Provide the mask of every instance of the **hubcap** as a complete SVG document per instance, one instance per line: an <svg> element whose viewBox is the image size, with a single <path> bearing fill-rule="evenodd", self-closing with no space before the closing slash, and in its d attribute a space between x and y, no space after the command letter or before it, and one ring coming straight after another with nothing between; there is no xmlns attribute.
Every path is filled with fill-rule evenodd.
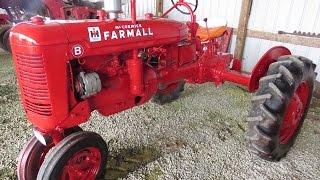
<svg viewBox="0 0 320 180"><path fill-rule="evenodd" d="M286 111L284 116L283 121L280 127L280 144L287 144L292 138L296 132L299 126L306 108L310 94L310 88L308 83L306 82L302 82L298 87L290 100Z"/></svg>
<svg viewBox="0 0 320 180"><path fill-rule="evenodd" d="M101 155L100 150L94 147L89 147L91 148L86 148L81 150L72 156L68 161L64 167L63 167L61 176L60 180L83 180L94 179L97 175L100 168L101 160Z"/></svg>

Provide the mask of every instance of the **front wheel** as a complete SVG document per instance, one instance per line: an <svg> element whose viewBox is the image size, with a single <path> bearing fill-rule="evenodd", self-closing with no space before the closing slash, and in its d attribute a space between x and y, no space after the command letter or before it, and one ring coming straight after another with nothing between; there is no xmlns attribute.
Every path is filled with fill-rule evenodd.
<svg viewBox="0 0 320 180"><path fill-rule="evenodd" d="M49 152L38 173L37 180L57 180L55 179L66 180L74 179L81 180L88 180L99 179L104 173L106 163L107 155L107 145L101 136L95 133L82 131L83 132L78 132L68 136L64 139L56 146Z"/></svg>
<svg viewBox="0 0 320 180"><path fill-rule="evenodd" d="M267 76L261 78L258 91L252 100L252 107L249 113L248 124L248 131L246 135L246 138L249 149L256 154L265 159L271 161L278 161L283 157L284 157L293 145L297 136L299 133L308 111L312 95L315 77L315 66L312 61L302 57L294 56L283 56L278 59L278 61L270 65Z"/></svg>
<svg viewBox="0 0 320 180"><path fill-rule="evenodd" d="M36 179L39 170L47 154L54 146L54 144L52 143L46 146L41 143L34 135L25 146L22 150L19 155L17 169L18 179L21 180L32 180ZM83 130L78 126L75 127L71 128L65 130L64 134L65 136L69 136L69 135Z"/></svg>

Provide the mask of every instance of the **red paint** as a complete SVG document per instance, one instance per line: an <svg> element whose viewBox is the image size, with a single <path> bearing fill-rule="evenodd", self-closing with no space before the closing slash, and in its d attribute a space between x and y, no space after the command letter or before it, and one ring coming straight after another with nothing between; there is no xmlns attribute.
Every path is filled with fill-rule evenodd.
<svg viewBox="0 0 320 180"><path fill-rule="evenodd" d="M85 2L77 0L68 1L68 4L61 0L2 0L0 3L0 7L6 11L6 14L0 14L0 29L2 25L10 26L10 28L2 27L8 32L10 31L12 24L18 23L24 21L28 21L30 14L37 14L41 15L31 18L32 23L40 25L43 24L43 19L39 16L47 17L51 19L96 19L98 15L100 20L104 20L105 16L108 14L102 10L96 11L101 8L93 3L89 3L81 4ZM10 51L9 43L7 33L3 33L0 37L0 46L3 46L6 51Z"/></svg>
<svg viewBox="0 0 320 180"><path fill-rule="evenodd" d="M62 171L60 179L63 180L86 180L95 179L96 176L100 168L101 160L101 154L99 150L99 149L93 147L91 148L86 148L82 150L79 151L71 157L63 168Z"/></svg>
<svg viewBox="0 0 320 180"><path fill-rule="evenodd" d="M272 48L263 55L258 62L254 68L252 72L252 76L250 81L249 90L251 92L253 92L258 89L259 85L259 79L266 75L267 72L270 64L274 63L279 57L287 55L291 55L291 51L286 48L281 46L277 46Z"/></svg>
<svg viewBox="0 0 320 180"><path fill-rule="evenodd" d="M245 86L250 90L254 90L262 74L266 72L267 67L277 57L290 53L282 47L274 48L261 59L251 76L240 72L241 68L240 60L234 58L233 55L219 52L221 50L226 50L226 46L220 48L217 38L202 44L196 34L199 25L195 21L195 17L188 4L180 0L173 8L178 5L182 5L188 8L191 14L191 22L185 23L150 16L145 20L136 20L134 15L132 20L113 20L101 18L93 20L63 21L50 21L43 24L33 23L21 23L13 28L10 39L22 101L28 120L43 133L51 136L56 144L62 139L63 130L76 126L89 120L92 111L96 110L104 116L108 116L131 108L149 101L158 91L165 92L173 88L181 81L197 84L212 82L218 85L228 81ZM81 99L77 96L76 87L77 76L81 71L98 73L102 87L100 92L86 99ZM75 56L73 52L75 46L81 46L83 50L80 56ZM226 34L228 38L223 40L227 45L231 34ZM135 2L131 0L133 8ZM95 157L94 150L90 150Z"/></svg>
<svg viewBox="0 0 320 180"><path fill-rule="evenodd" d="M50 131L58 127L63 129L74 126L87 121L91 111L98 110L104 115L110 115L130 108L148 101L156 92L158 87L165 87L184 79L191 83L198 83L213 82L218 85L228 81L250 87L252 80L249 76L234 70L230 70L230 66L236 67L238 60L234 59L232 55L218 53L215 42L200 45L197 49L197 38L183 42L188 36L189 29L197 26L187 26L183 23L162 19L153 19L151 20L140 20L136 22L143 27L152 29L153 36L145 36L133 37L122 39L111 39L105 40L103 36L99 42L89 42L88 27L100 27L102 37L105 31L117 31L116 26L120 27L132 24L131 21L96 20L56 22L47 22L43 25L28 23L21 23L12 30L11 40L19 84L22 94L21 98L29 120L43 131ZM79 62L82 69L88 72L93 71L98 72L102 82L103 88L100 93L83 101L76 100L73 86L68 65L72 61ZM158 68L151 68L133 53L136 48L141 52L145 47L149 56L156 55L160 57ZM75 45L83 47L83 53L79 59L75 58L72 52ZM107 63L110 57L116 58L121 54L125 58L122 64L119 59L115 59L111 64ZM78 70L72 69L73 75ZM20 38L23 33L25 38ZM239 67L233 69L239 70ZM280 56L281 52L276 55Z"/></svg>
<svg viewBox="0 0 320 180"><path fill-rule="evenodd" d="M136 24L137 19L135 18L137 18L136 11L136 1L134 0L130 0L131 13L132 23L135 24Z"/></svg>
<svg viewBox="0 0 320 180"><path fill-rule="evenodd" d="M133 58L126 61L127 65L128 73L130 77L130 85L131 93L134 95L141 95L143 92L143 73L142 75L143 69L143 65L141 60L139 59L138 58L138 52L139 51L135 50L133 52Z"/></svg>
<svg viewBox="0 0 320 180"><path fill-rule="evenodd" d="M84 53L84 48L80 45L74 45L72 48L72 55L77 58L81 57Z"/></svg>
<svg viewBox="0 0 320 180"><path fill-rule="evenodd" d="M47 16L48 16L53 19L89 19L96 18L97 14L98 7L91 6L77 5L78 0L71 1L71 5L67 4L66 4L61 0L45 0L41 1L39 0L39 8L41 3L47 8ZM27 20L22 12L24 12L26 8L25 6L26 2L23 2L27 0L20 1L18 0L6 0L0 2L0 8L5 9L7 13L8 18L7 19L11 22L17 22ZM4 15L0 15L0 19L2 19ZM38 13L36 12L31 12L34 13Z"/></svg>
<svg viewBox="0 0 320 180"><path fill-rule="evenodd" d="M220 52L227 53L230 45L230 39L232 38L233 30L232 28L227 28L226 32L224 33L222 37L216 38L215 40L217 44L217 48L218 50L216 51Z"/></svg>
<svg viewBox="0 0 320 180"><path fill-rule="evenodd" d="M310 96L309 91L310 93L310 87L308 83L309 82L302 82L295 91L292 97L289 102L287 109L284 116L283 121L280 127L280 143L283 144L287 144L292 138L301 123L302 117L303 116Z"/></svg>
<svg viewBox="0 0 320 180"><path fill-rule="evenodd" d="M260 76L265 73L267 66L279 56L289 54L287 49L280 47L272 48L262 59L255 69L251 79L248 75L239 72L240 68L239 60L234 59L232 55L218 53L215 41L200 45L197 38L187 39L190 31L197 26L164 19L137 20L137 29L148 28L152 29L152 35L140 36L105 40L103 36L104 32L120 31L117 27L126 27L133 23L129 21L98 20L46 22L42 25L35 23L21 23L12 30L11 41L19 85L20 85L21 97L28 118L33 124L44 132L49 132L57 128L63 129L75 126L88 120L91 111L97 110L104 115L110 115L130 108L148 101L156 92L158 88L164 89L169 86L182 80L186 80L191 83L198 83L213 82L218 85L228 81L247 86L250 90L254 89L252 84L257 84ZM102 82L102 91L96 95L82 101L76 98L73 78L80 69L67 65L72 62L78 62L82 70L89 72L98 72ZM159 57L158 67L152 67L137 57L137 51L143 52L150 57L155 56ZM88 27L99 27L101 32L101 41L93 42L89 41ZM79 57L72 54L74 46L83 46L83 53ZM121 55L123 59L117 59Z"/></svg>
<svg viewBox="0 0 320 180"><path fill-rule="evenodd" d="M43 0L44 3L48 9L50 17L54 19L91 19L96 17L97 15L97 9L99 8L94 8L87 6L79 6L74 2L73 1L71 6L66 5L62 0Z"/></svg>
<svg viewBox="0 0 320 180"><path fill-rule="evenodd" d="M19 154L19 161L17 165L18 169L17 173L18 175L18 179L23 180L36 179L36 177L40 168L40 167L44 161L46 155L49 151L54 145L55 144L51 144L47 146L42 145L35 137L32 137L31 139Z"/></svg>

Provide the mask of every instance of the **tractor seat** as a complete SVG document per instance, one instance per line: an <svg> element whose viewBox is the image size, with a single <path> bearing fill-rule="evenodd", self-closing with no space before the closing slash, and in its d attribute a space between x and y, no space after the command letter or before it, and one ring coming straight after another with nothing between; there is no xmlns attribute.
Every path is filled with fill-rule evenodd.
<svg viewBox="0 0 320 180"><path fill-rule="evenodd" d="M218 27L208 28L208 29L205 27L199 27L198 32L197 30L197 35L200 39L203 42L207 41L220 37L227 31L227 27L225 26L220 26Z"/></svg>

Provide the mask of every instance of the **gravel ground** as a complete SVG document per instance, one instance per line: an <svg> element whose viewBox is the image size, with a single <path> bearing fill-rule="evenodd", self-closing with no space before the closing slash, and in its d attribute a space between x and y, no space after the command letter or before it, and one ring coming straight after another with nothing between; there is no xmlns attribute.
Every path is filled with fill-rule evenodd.
<svg viewBox="0 0 320 180"><path fill-rule="evenodd" d="M245 121L250 104L250 94L239 88L229 84L216 88L211 83L199 86L188 85L179 100L164 106L159 106L151 103L108 117L103 117L94 112L90 121L83 125L84 129L94 131L102 135L109 144L111 155L108 159L106 179L115 179L119 178L130 179L148 179L152 180L159 179L320 179L320 107L320 102L316 102L309 115L295 146L284 159L277 163L266 162L249 153L245 146L243 137L246 127ZM16 161L19 151L32 134L32 129L25 119L18 97L14 74L9 56L1 55L0 60L1 64L0 69L0 142L1 146L0 153L0 179L16 179L15 169Z"/></svg>

